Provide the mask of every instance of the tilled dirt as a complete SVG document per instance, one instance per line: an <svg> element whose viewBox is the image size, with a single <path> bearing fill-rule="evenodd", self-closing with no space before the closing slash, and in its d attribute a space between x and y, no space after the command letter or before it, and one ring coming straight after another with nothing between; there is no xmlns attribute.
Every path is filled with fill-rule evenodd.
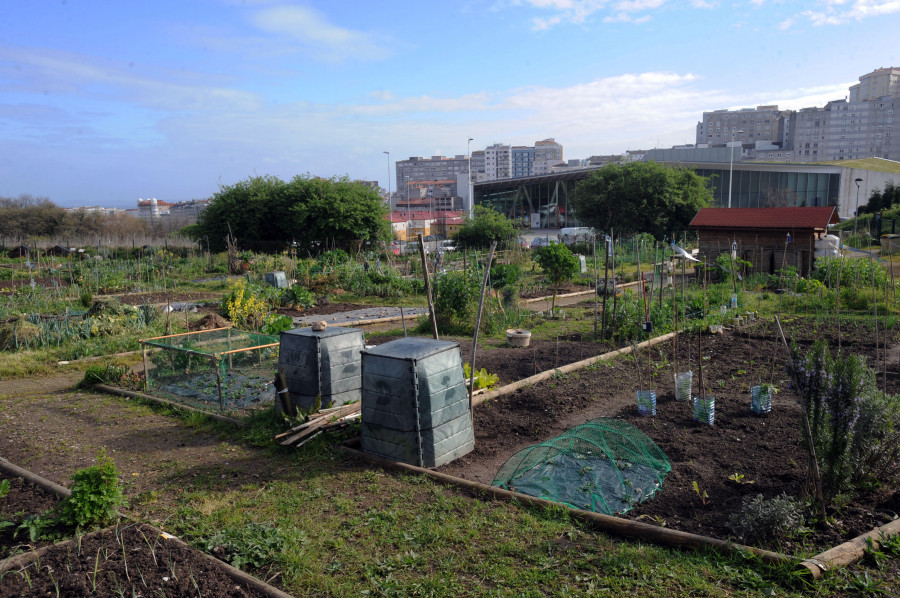
<svg viewBox="0 0 900 598"><path fill-rule="evenodd" d="M221 566L206 557L199 551L166 538L150 527L133 523L118 526L52 546L36 560L13 568L0 577L0 595L9 597L84 596L107 598L126 596L219 596L233 598L260 597L265 595L230 578Z"/></svg>
<svg viewBox="0 0 900 598"><path fill-rule="evenodd" d="M806 495L807 453L800 434L800 408L790 389L785 369L786 353L772 322L761 322L727 334L702 337L699 350L696 338L680 340L677 363L673 341L639 353L640 368L633 358L622 358L517 390L511 394L490 400L474 410L475 451L441 469L445 473L488 484L502 465L517 452L594 418L611 417L628 421L649 436L667 455L673 467L656 497L626 514L652 523L724 539L730 537L729 517L740 510L743 497L759 493L770 499L784 492L797 498ZM804 541L824 549L890 521L900 513L900 495L896 483L885 483L880 489L858 494L850 505L830 513L834 524L809 534ZM675 401L673 370L694 370L693 394L698 394L698 353L702 355L704 388L715 397L715 422L710 426L693 421L691 403ZM749 386L770 381L773 355L776 359L774 384L783 391L775 396L772 412L761 417L751 412ZM875 340L869 328L843 328L843 350L866 355L869 364L874 364ZM819 338L836 338L836 328L798 320L785 325L785 333L804 346ZM501 370L503 363L514 362L531 374L521 349L497 349L483 352L486 358L477 360L490 371ZM638 415L635 391L643 388L657 391L657 416ZM888 365L887 392L900 393L897 362Z"/></svg>

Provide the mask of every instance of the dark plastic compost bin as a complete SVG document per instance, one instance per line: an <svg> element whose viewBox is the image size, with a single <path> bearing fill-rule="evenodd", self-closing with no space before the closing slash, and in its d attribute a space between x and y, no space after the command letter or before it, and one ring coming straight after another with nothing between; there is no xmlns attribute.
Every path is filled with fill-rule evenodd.
<svg viewBox="0 0 900 598"><path fill-rule="evenodd" d="M362 390L361 441L363 450L406 463L423 467L439 467L464 455L474 449L474 436L458 342L410 337L389 342L362 352Z"/></svg>
<svg viewBox="0 0 900 598"><path fill-rule="evenodd" d="M276 288L288 288L289 286L286 277L285 272L281 271L273 271L265 274L265 280L267 284Z"/></svg>
<svg viewBox="0 0 900 598"><path fill-rule="evenodd" d="M364 336L362 330L344 327L330 327L322 331L314 331L310 326L282 332L280 338L279 368L284 371L289 395L295 407L307 411L314 405L317 396L321 396L321 407L337 406L361 399L361 352L364 348ZM276 409L281 409L280 401L276 401Z"/></svg>

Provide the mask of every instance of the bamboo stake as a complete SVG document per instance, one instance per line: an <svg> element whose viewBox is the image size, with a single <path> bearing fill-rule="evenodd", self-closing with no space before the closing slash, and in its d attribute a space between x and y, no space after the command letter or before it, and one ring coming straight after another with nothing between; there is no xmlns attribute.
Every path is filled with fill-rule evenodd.
<svg viewBox="0 0 900 598"><path fill-rule="evenodd" d="M436 317L433 301L425 251L425 247L422 234L418 232L417 237L421 261L422 263L425 286L426 297L431 315L433 336L435 340L439 339Z"/></svg>
<svg viewBox="0 0 900 598"><path fill-rule="evenodd" d="M807 407L804 403L799 393L800 387L792 367L791 369L791 375L794 387L797 391L797 397L801 407L801 417L804 429L804 434L806 439L809 458L808 467L813 476L817 500L819 504L821 521L824 523L826 519L825 505L824 496L821 483L821 477L817 461L817 457L808 416ZM791 352L784 334L779 317L776 315L775 320L789 360L791 359Z"/></svg>
<svg viewBox="0 0 900 598"><path fill-rule="evenodd" d="M470 412L472 408L472 399L474 391L474 379L476 367L475 361L477 348L477 342L484 300L485 293L490 274L490 268L497 242L495 240L491 245L488 256L485 271L481 292L475 328L473 336L473 344L471 353L470 368L469 403Z"/></svg>

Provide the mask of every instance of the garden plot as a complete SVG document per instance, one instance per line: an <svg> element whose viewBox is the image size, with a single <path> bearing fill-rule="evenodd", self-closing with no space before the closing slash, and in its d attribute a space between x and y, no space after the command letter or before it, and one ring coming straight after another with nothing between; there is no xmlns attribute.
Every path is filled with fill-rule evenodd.
<svg viewBox="0 0 900 598"><path fill-rule="evenodd" d="M716 423L711 426L694 421L691 403L675 401L673 372L694 368L694 396L697 392L697 340L682 337L677 366L672 341L650 349L648 377L646 362L642 373L633 358L620 358L539 383L488 401L473 410L476 450L439 471L489 485L502 465L517 452L597 417L613 417L626 421L644 432L670 458L672 469L655 498L637 506L628 516L676 529L725 539L732 535L729 519L740 512L743 499L760 494L771 499L785 492L798 499L806 495L807 453L801 437L800 409L784 370L787 356L772 322L761 322L724 335L704 335L699 351L703 363L706 392L716 398ZM794 541L826 548L887 522L900 510L900 492L895 491L896 478L887 483L853 493L850 504L828 511L835 523ZM832 348L837 349L837 327L800 319L785 324L785 333L804 349L820 338L832 339ZM849 326L845 323L841 331L843 352L865 355L874 366L875 342L869 326ZM770 379L773 354L778 358L773 383L783 391L775 396L770 414L758 415L751 410L750 387ZM649 385L657 391L657 416L640 416L634 391ZM900 392L897 362L887 364L887 393ZM879 361L877 369L881 372L886 365Z"/></svg>
<svg viewBox="0 0 900 598"><path fill-rule="evenodd" d="M247 411L273 407L275 395L271 382L277 369L278 351L278 337L226 328L158 337L140 341L145 350L143 366L148 393L196 407L220 411Z"/></svg>

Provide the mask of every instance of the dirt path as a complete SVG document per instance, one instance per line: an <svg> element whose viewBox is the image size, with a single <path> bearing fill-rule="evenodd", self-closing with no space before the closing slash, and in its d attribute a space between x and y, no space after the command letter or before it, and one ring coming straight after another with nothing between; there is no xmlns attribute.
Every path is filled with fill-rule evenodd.
<svg viewBox="0 0 900 598"><path fill-rule="evenodd" d="M214 434L189 427L175 418L154 413L151 409L128 400L77 388L81 373L65 373L54 377L34 379L20 379L0 382L0 457L60 484L68 487L70 475L78 469L91 465L100 447L105 447L121 472L132 507L142 517L153 520L163 517L177 495L191 490L195 481L220 480L223 485L238 485L245 481L278 478L284 467L261 450L229 442Z"/></svg>

